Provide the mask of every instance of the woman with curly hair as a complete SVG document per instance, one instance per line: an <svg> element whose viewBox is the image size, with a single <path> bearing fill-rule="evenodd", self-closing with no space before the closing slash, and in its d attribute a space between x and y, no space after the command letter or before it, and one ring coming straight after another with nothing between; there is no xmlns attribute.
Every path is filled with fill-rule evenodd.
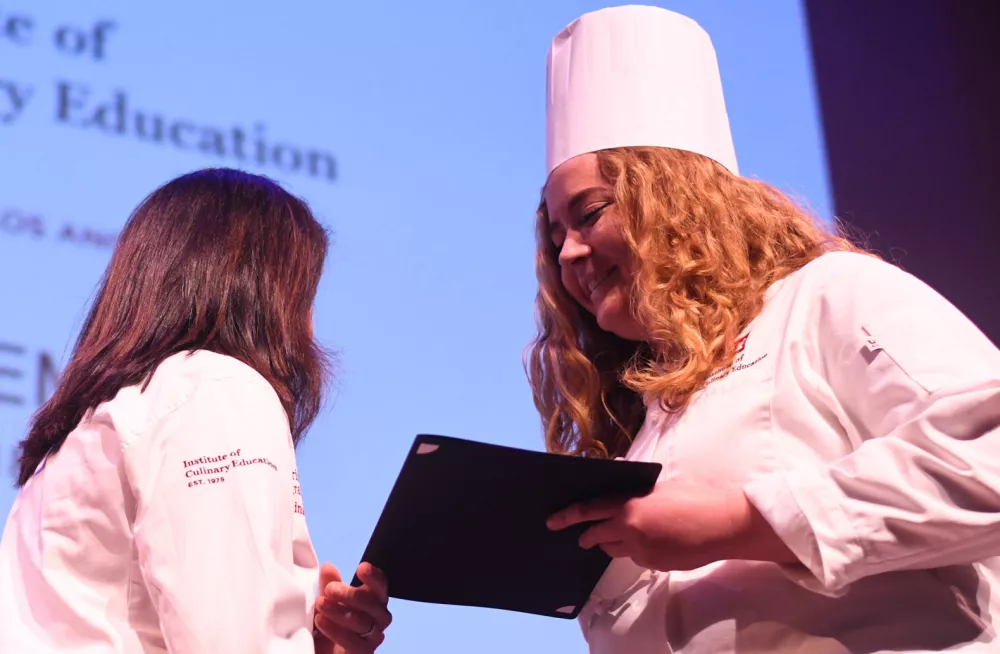
<svg viewBox="0 0 1000 654"><path fill-rule="evenodd" d="M692 20L662 9L632 6L585 14L556 37L548 54L548 175L537 220L538 334L528 353L528 371L549 451L572 455L654 461L664 466L658 486L645 498L607 498L570 507L549 519L552 530L587 523L579 545L602 548L613 560L579 619L592 653L857 652L986 651L994 641L1000 584L1000 352L958 310L920 281L827 230L777 189L739 176L713 47L707 34Z"/></svg>

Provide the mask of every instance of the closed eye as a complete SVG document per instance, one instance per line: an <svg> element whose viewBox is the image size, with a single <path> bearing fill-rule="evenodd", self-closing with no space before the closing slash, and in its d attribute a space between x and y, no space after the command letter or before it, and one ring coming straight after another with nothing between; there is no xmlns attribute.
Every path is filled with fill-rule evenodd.
<svg viewBox="0 0 1000 654"><path fill-rule="evenodd" d="M584 214L580 221L581 226L589 223L597 219L606 208L613 203L609 201L605 202Z"/></svg>

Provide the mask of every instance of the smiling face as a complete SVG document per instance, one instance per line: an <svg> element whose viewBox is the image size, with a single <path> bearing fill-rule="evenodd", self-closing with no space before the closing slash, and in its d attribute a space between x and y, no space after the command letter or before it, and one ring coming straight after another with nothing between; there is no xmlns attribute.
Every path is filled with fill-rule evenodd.
<svg viewBox="0 0 1000 654"><path fill-rule="evenodd" d="M601 174L597 155L592 153L578 156L564 163L554 170L546 184L544 197L549 223L550 237L558 252L562 283L569 294L595 317L600 328L629 340L644 341L644 332L630 312L630 299L633 274L628 247L622 235L620 215L615 200L614 188Z"/></svg>

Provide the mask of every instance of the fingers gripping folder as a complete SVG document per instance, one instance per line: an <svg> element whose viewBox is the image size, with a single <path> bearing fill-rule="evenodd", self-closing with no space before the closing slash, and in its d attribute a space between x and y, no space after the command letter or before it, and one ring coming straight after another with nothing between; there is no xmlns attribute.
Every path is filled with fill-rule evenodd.
<svg viewBox="0 0 1000 654"><path fill-rule="evenodd" d="M651 491L661 470L661 464L581 458L518 449L441 436L419 435L414 441L362 558L385 572L391 597L429 603L495 608L560 618L576 618L611 560L601 549L583 550L576 542L588 525L579 525L554 533L545 526L548 516L577 502L612 497L642 496ZM360 586L357 577L351 585Z"/></svg>

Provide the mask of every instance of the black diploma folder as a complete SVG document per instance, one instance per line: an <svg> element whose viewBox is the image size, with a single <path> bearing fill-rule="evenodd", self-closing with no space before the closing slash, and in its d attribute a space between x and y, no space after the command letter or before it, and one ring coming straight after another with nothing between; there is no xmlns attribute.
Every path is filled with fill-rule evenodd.
<svg viewBox="0 0 1000 654"><path fill-rule="evenodd" d="M575 502L619 496L642 496L651 491L661 470L660 464L583 458L524 450L440 436L422 435L415 438L362 558L386 573L390 597L421 602L493 608L561 618L576 618L611 560L601 549L583 550L577 540L589 525L580 524L555 533L546 528L546 518ZM356 576L352 585L361 585Z"/></svg>

